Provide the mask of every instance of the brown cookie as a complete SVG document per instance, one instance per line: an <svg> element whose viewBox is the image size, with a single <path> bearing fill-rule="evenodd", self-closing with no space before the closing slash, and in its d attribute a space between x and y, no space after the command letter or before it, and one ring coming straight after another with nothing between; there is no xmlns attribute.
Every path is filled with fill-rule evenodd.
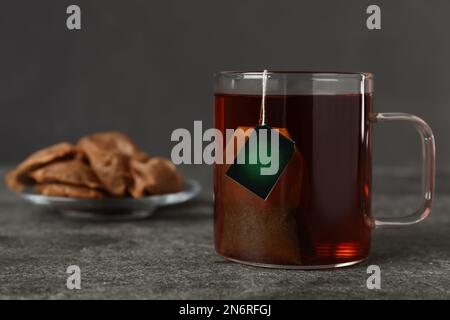
<svg viewBox="0 0 450 320"><path fill-rule="evenodd" d="M141 172L141 170L139 170L139 166L144 164L142 162L130 160L130 168L131 172L132 180L131 184L128 187L128 191L134 199L135 198L140 198L144 196L145 195L146 187L146 180L145 173ZM133 167L138 167L136 168Z"/></svg>
<svg viewBox="0 0 450 320"><path fill-rule="evenodd" d="M100 182L91 168L84 162L78 159L66 160L52 163L31 172L29 176L34 179L38 183L54 183L67 184L77 186L82 186L90 188L100 188L102 187Z"/></svg>
<svg viewBox="0 0 450 320"><path fill-rule="evenodd" d="M130 165L133 178L133 184L130 186L129 191L133 197L138 198L143 196L147 192L151 194L163 194L181 191L183 186L183 178L177 171L175 165L170 160L162 158L152 158L145 162L139 161L131 160Z"/></svg>
<svg viewBox="0 0 450 320"><path fill-rule="evenodd" d="M87 199L101 199L105 197L104 193L98 190L80 186L74 186L65 184L49 183L39 184L35 186L36 190L43 195L49 196L68 197Z"/></svg>
<svg viewBox="0 0 450 320"><path fill-rule="evenodd" d="M119 153L126 156L134 158L138 160L148 160L149 157L137 147L135 143L126 135L120 132L112 131L108 132L104 132L92 134L84 137L79 140L81 141L87 139L101 146L106 150Z"/></svg>
<svg viewBox="0 0 450 320"><path fill-rule="evenodd" d="M37 151L32 154L26 159L15 169L7 173L5 180L8 187L16 191L21 191L25 186L34 183L28 176L29 172L59 159L63 159L73 157L80 152L78 149L72 145L66 142L62 142Z"/></svg>
<svg viewBox="0 0 450 320"><path fill-rule="evenodd" d="M100 135L95 134L95 135L83 137L78 143L78 146L83 150L87 157L91 167L102 184L107 191L114 196L124 196L127 190L127 187L131 180L131 176L129 172L128 161L128 156L122 153L115 144L107 139L103 139Z"/></svg>

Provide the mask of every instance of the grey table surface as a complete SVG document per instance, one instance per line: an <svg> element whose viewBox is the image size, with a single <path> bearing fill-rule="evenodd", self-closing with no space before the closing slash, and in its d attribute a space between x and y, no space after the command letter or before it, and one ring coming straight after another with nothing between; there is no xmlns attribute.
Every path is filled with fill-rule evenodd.
<svg viewBox="0 0 450 320"><path fill-rule="evenodd" d="M58 213L36 207L23 201L0 184L0 299L108 299L320 299L396 299L400 298L425 299L450 299L450 175L442 172L438 178L438 191L431 216L421 224L407 229L375 230L371 256L367 262L353 267L333 270L315 271L284 270L268 269L246 266L225 261L215 253L213 243L213 229L211 184L211 169L200 166L183 168L185 175L198 179L202 183L204 191L198 199L186 204L161 209L149 220L114 223L76 221L61 217ZM378 175L374 203L374 212L393 212L396 216L408 213L416 207L418 200L417 182L407 173L397 170L381 170ZM371 263L381 267L381 290L370 290L366 288L367 268ZM70 265L78 265L81 269L81 290L67 290L66 285L67 275L66 268ZM0 170L2 177L5 171L4 165Z"/></svg>

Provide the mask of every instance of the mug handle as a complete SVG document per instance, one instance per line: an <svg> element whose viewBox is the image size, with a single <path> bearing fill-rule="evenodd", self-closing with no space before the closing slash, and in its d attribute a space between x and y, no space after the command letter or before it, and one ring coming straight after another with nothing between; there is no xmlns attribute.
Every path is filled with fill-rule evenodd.
<svg viewBox="0 0 450 320"><path fill-rule="evenodd" d="M423 120L415 115L404 113L370 113L369 119L372 123L383 122L403 121L413 125L419 134L422 147L422 194L423 198L419 207L415 212L407 216L398 218L384 218L380 219L376 218L374 220L376 229L377 228L402 227L416 224L422 221L430 214L434 190L435 176L435 143L432 131L428 124Z"/></svg>

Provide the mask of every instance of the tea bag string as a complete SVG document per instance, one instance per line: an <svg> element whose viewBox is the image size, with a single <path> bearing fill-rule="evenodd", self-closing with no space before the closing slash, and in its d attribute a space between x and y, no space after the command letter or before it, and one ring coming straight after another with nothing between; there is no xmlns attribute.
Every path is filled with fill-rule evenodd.
<svg viewBox="0 0 450 320"><path fill-rule="evenodd" d="M266 68L263 72L262 77L262 97L260 115L260 121L259 125L266 125L266 113L265 104L266 96L268 72Z"/></svg>

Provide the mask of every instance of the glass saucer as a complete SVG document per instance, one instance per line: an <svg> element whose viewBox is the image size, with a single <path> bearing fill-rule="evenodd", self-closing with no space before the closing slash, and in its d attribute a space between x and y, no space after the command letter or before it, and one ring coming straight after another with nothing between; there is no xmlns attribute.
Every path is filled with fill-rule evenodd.
<svg viewBox="0 0 450 320"><path fill-rule="evenodd" d="M110 220L114 221L121 220L129 220L144 219L150 217L157 208L161 207L185 202L197 196L201 190L201 185L195 180L189 179L185 181L184 190L180 192L161 195L152 195L137 199L131 198L120 198L92 199L83 199L64 197L47 196L35 193L32 189L28 189L19 194L27 201L37 205L55 209L64 216L76 219L103 220Z"/></svg>

